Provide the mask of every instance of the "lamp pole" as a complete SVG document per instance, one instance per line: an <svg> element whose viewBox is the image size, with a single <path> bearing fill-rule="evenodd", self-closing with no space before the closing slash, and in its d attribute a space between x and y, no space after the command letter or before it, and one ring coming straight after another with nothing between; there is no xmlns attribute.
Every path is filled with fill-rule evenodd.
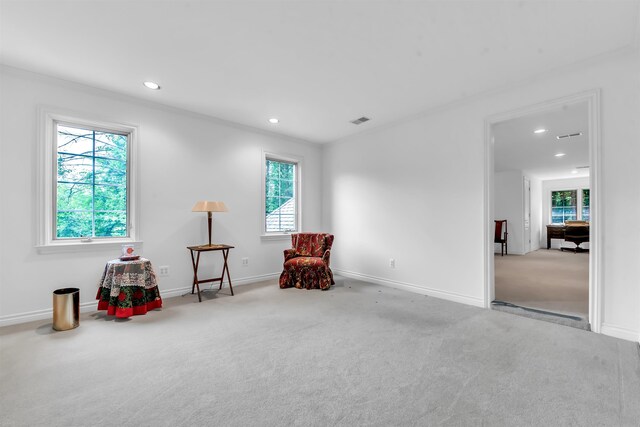
<svg viewBox="0 0 640 427"><path fill-rule="evenodd" d="M210 247L212 244L211 240L212 232L212 212L210 211L207 212L208 216L208 243Z"/></svg>

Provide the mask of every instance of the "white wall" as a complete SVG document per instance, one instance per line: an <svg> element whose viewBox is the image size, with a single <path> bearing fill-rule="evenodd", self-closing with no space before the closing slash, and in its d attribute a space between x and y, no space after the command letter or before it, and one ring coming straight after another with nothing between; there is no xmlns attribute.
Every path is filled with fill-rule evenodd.
<svg viewBox="0 0 640 427"><path fill-rule="evenodd" d="M602 253L603 333L637 341L640 330L640 287L636 285L640 272L640 248L637 243L640 232L640 197L629 197L630 183L640 182L640 169L636 166L640 153L640 64L638 54L627 53L557 71L508 90L459 103L392 126L383 127L344 139L329 146L324 153L324 201L325 223L336 236L332 259L335 270L383 283L410 288L454 300L483 305L485 267L483 257L485 246L483 211L484 207L484 120L489 116L601 87L601 125L602 145L601 186L603 249ZM396 269L389 268L388 260L392 257L397 259Z"/></svg>
<svg viewBox="0 0 640 427"><path fill-rule="evenodd" d="M516 255L523 255L525 250L524 243L524 235L523 199L524 195L523 188L523 175L521 171L507 171L494 174L494 219L498 220L503 219L507 219L508 229L508 248L509 254ZM494 244L494 252L501 253L500 244Z"/></svg>
<svg viewBox="0 0 640 427"><path fill-rule="evenodd" d="M582 189L589 189L589 177L584 177L582 178L575 178L551 180L542 181L542 218L544 226L542 233L541 245L546 249L547 241L546 225L551 224L551 192L559 190ZM565 243L564 241L557 239L551 239L551 247L556 249L563 246L572 248L576 246L571 243ZM580 246L588 250L589 246L589 243L584 243Z"/></svg>
<svg viewBox="0 0 640 427"><path fill-rule="evenodd" d="M304 157L303 172L303 229L319 231L321 224L321 150L319 146L251 129L90 88L2 67L0 87L1 144L0 149L0 325L49 315L51 307L51 292L58 287L80 287L81 304L91 306L95 300L97 285L106 261L119 256L119 248L89 249L71 253L40 254L36 250L36 162L37 106L43 104L79 112L86 116L113 122L125 122L139 126L140 235L144 243L139 251L156 266L169 264L172 275L160 278L160 292L167 297L190 287L192 277L191 262L186 246L206 242L206 214L191 212L192 204L201 199L223 200L231 211L214 215L214 241L227 243L237 247L230 252L230 270L232 281L237 284L280 272L283 259L282 250L290 245L289 240L261 241L261 172L262 150ZM214 263L217 274L221 266L220 258L205 253L201 273L207 274ZM241 267L241 257L250 257L249 267Z"/></svg>
<svg viewBox="0 0 640 427"><path fill-rule="evenodd" d="M530 178L530 184L531 190L530 194L531 200L531 217L530 221L531 239L531 251L533 251L541 248L541 240L543 224L542 192L542 180L535 178Z"/></svg>
<svg viewBox="0 0 640 427"><path fill-rule="evenodd" d="M509 233L508 240L509 254L516 255L523 255L527 252L525 242L530 237L525 235L524 226L524 181L525 177L529 179L531 188L530 203L531 212L530 225L531 244L530 251L540 249L541 221L542 208L541 201L541 180L525 175L522 171L507 171L494 173L494 219L507 219ZM500 254L500 245L494 244L494 251Z"/></svg>

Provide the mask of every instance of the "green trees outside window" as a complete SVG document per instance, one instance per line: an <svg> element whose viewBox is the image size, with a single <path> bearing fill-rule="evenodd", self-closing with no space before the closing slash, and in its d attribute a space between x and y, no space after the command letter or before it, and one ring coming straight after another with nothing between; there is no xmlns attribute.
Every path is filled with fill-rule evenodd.
<svg viewBox="0 0 640 427"><path fill-rule="evenodd" d="M581 189L581 199L578 201L578 190L564 190L551 192L551 220L552 224L562 224L568 220L575 220L579 219L589 221L590 219L590 193L589 189ZM580 218L578 218L578 212L580 212Z"/></svg>
<svg viewBox="0 0 640 427"><path fill-rule="evenodd" d="M56 189L55 234L57 239L81 238L128 237L127 187L128 183L128 135L92 129L86 129L58 123L56 127L57 137L57 178Z"/></svg>
<svg viewBox="0 0 640 427"><path fill-rule="evenodd" d="M583 189L582 192L582 220L589 221L590 221L590 190L588 189Z"/></svg>
<svg viewBox="0 0 640 427"><path fill-rule="evenodd" d="M265 188L265 232L287 232L296 230L296 164L294 163L270 159L266 159Z"/></svg>
<svg viewBox="0 0 640 427"><path fill-rule="evenodd" d="M552 191L551 195L552 203L552 224L560 223L561 224L568 220L577 220L577 190L567 190L565 191Z"/></svg>

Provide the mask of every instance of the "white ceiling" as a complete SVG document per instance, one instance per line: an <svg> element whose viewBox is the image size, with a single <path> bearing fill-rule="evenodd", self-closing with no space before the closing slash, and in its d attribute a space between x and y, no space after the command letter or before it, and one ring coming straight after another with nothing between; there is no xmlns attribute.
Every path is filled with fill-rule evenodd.
<svg viewBox="0 0 640 427"><path fill-rule="evenodd" d="M494 168L496 172L520 170L524 171L526 175L544 180L580 177L589 176L589 169L583 169L578 167L589 165L588 104L584 102L564 107L495 124L493 128L494 144ZM581 136L558 140L556 136L569 134L582 132ZM534 134L535 129L547 129L546 133ZM558 153L565 153L564 157L554 157ZM571 170L577 170L578 174L573 174Z"/></svg>
<svg viewBox="0 0 640 427"><path fill-rule="evenodd" d="M402 119L429 109L515 82L549 70L615 50L634 47L639 8L639 1L370 1L190 1L2 0L0 14L0 63L57 77L316 142L326 142ZM163 90L153 92L141 86L144 80L157 81ZM365 115L373 120L357 127L348 122ZM278 116L280 124L271 126L266 119Z"/></svg>

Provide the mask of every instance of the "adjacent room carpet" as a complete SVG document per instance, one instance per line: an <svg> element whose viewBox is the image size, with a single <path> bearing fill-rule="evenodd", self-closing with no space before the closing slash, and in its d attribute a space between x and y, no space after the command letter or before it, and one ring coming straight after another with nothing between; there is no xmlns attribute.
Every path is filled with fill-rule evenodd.
<svg viewBox="0 0 640 427"><path fill-rule="evenodd" d="M589 253L562 252L556 249L540 249L524 255L495 256L495 299L511 303L519 306L532 308L580 317L586 322L588 318L589 298Z"/></svg>
<svg viewBox="0 0 640 427"><path fill-rule="evenodd" d="M326 292L317 290L279 289L276 282L238 286L234 297L224 291L205 293L202 304L192 295L167 299L162 309L121 322L100 312L83 315L79 329L62 332L53 332L49 320L0 328L0 424L4 426L83 426L106 425L151 426L258 426L451 425L455 426L588 425L637 426L640 419L640 357L637 344L576 329L336 277L337 285Z"/></svg>

